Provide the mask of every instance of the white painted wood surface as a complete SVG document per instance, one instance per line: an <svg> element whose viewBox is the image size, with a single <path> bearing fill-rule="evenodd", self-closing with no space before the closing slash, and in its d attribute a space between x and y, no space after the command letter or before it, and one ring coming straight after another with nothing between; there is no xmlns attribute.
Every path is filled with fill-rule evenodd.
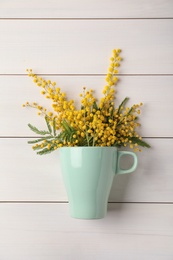
<svg viewBox="0 0 173 260"><path fill-rule="evenodd" d="M0 58L1 56L0 70L1 74L7 74L24 73L25 68L32 67L40 73L71 74L89 74L100 73L105 74L109 63L109 59L111 52L114 48L121 48L123 51L122 56L124 59L123 66L119 73L132 74L169 74L173 73L173 50L172 46L173 38L173 20L169 19L153 20L145 20L142 19L138 20L46 20L0 20ZM10 63L7 58L10 57Z"/></svg>
<svg viewBox="0 0 173 260"><path fill-rule="evenodd" d="M173 105L172 101L173 91L173 0L102 0L98 1L36 0L25 1L19 0L0 0L0 135L0 260L86 260L90 259L97 260L173 260L173 181L172 173L173 165L172 154L173 144ZM78 97L83 85L96 89L96 96L100 96L108 66L111 50L118 47L122 49L123 62L120 71L120 81L117 87L117 103L121 103L122 97L130 96L130 104L142 101L144 104L141 117L142 129L142 134L152 146L151 150L146 150L138 154L139 160L138 169L132 174L121 176L115 176L109 200L109 209L107 217L101 220L89 221L70 219L68 210L67 198L62 179L59 161L58 152L45 157L37 156L26 142L33 135L26 126L28 122L44 127L42 122L32 110L23 109L21 105L26 101L37 101L46 105L46 102L26 74L24 69L32 67L36 73L40 73L54 80L67 91L72 98Z"/></svg>
<svg viewBox="0 0 173 260"><path fill-rule="evenodd" d="M172 118L173 112L172 95L170 95L173 89L173 76L120 76L119 81L116 87L117 94L116 95L116 101L117 107L125 97L130 97L128 105L130 106L133 104L143 102L143 106L141 110L140 122L142 126L139 128L139 132L145 137L173 137L173 126L172 121L168 118ZM0 102L0 114L1 120L6 123L1 125L0 132L0 136L34 136L34 133L27 127L28 123L31 123L41 129L45 129L45 123L43 118L38 117L37 110L26 108L22 108L22 104L27 101L31 102L37 102L41 105L49 107L52 112L51 103L44 96L40 94L41 90L33 82L31 78L24 76L0 76ZM83 86L85 86L89 89L91 88L95 90L95 95L99 100L102 96L102 91L106 82L104 76L51 76L51 75L44 78L57 82L57 86L59 86L66 92L69 99L75 99L78 108L80 104L80 99L79 95L82 91ZM160 118L162 118L162 124L160 124Z"/></svg>
<svg viewBox="0 0 173 260"><path fill-rule="evenodd" d="M110 204L108 208L108 213L106 219L96 220L79 220L70 218L68 214L67 204L0 204L0 232L0 259L11 260L15 259L20 260L26 259L41 260L53 260L57 259L66 260L74 260L78 259L87 260L93 260L97 259L106 260L110 260L119 259L128 260L132 259L137 260L141 259L144 260L152 259L165 260L172 260L173 250L172 244L173 238L173 205L133 204Z"/></svg>
<svg viewBox="0 0 173 260"><path fill-rule="evenodd" d="M0 0L0 17L5 18L169 18L173 16L173 4L172 0L139 0L141 1L135 0L115 0L85 0L81 1L77 0L70 1L66 0L36 0L25 1L19 0Z"/></svg>

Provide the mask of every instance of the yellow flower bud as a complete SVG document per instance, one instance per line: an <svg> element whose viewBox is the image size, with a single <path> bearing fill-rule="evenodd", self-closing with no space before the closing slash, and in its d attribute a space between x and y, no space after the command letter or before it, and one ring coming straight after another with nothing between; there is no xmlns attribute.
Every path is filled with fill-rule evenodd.
<svg viewBox="0 0 173 260"><path fill-rule="evenodd" d="M81 137L84 137L85 136L84 132L81 132Z"/></svg>
<svg viewBox="0 0 173 260"><path fill-rule="evenodd" d="M115 67L119 67L120 65L117 61L115 64Z"/></svg>
<svg viewBox="0 0 173 260"><path fill-rule="evenodd" d="M56 86L56 82L54 82L53 81L52 86Z"/></svg>
<svg viewBox="0 0 173 260"><path fill-rule="evenodd" d="M47 147L48 150L50 150L51 146L51 144L48 144Z"/></svg>
<svg viewBox="0 0 173 260"><path fill-rule="evenodd" d="M109 68L109 72L113 72L113 68L111 68L113 67Z"/></svg>
<svg viewBox="0 0 173 260"><path fill-rule="evenodd" d="M51 117L53 114L52 112L49 112L48 115L49 116Z"/></svg>

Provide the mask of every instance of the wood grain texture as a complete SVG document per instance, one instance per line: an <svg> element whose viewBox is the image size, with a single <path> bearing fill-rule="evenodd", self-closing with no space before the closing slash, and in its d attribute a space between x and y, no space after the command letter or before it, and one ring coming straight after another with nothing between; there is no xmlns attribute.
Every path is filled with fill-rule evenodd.
<svg viewBox="0 0 173 260"><path fill-rule="evenodd" d="M85 0L81 1L77 0L70 1L66 0L63 1L59 0L31 0L26 2L21 0L1 0L0 5L0 17L3 18L154 18L168 18L173 16L173 2L170 0L163 0L165 1L157 0L144 0L140 1L134 0L124 0L126 1L118 0L94 0L96 1L89 0Z"/></svg>
<svg viewBox="0 0 173 260"><path fill-rule="evenodd" d="M0 153L1 157L0 170L0 201L67 201L67 197L62 178L58 151L46 156L38 156L27 143L27 139L15 138L0 139ZM145 139L151 144L152 148L150 149L143 150L143 152L138 154L139 164L137 169L134 173L115 177L111 191L109 200L112 202L173 202L173 193L172 184L173 180L172 171L173 164L172 159L173 139ZM124 158L123 167L128 167L131 162L128 158Z"/></svg>
<svg viewBox="0 0 173 260"><path fill-rule="evenodd" d="M125 97L130 97L128 105L143 102L144 104L141 110L140 122L142 126L138 131L145 137L173 137L173 124L171 119L173 112L172 94L173 92L173 76L167 76L163 77L159 76L120 76L119 81L116 87L117 94L116 95L116 106L118 106ZM26 124L31 123L41 129L45 129L45 124L44 119L37 116L37 110L22 108L22 104L28 101L33 102L37 102L41 105L45 106L52 110L51 106L51 102L46 99L40 94L41 90L33 83L31 79L25 76L0 76L0 117L2 122L0 129L0 136L35 136L30 130ZM99 100L102 96L102 92L105 82L105 76L65 76L46 76L46 79L50 79L57 82L57 86L59 86L66 92L69 99L75 99L78 108L81 101L79 95L82 91L83 86L94 89L96 96Z"/></svg>
<svg viewBox="0 0 173 260"><path fill-rule="evenodd" d="M21 22L20 20L0 20L0 55L1 59L0 68L0 74L19 74L24 72L25 68L32 67L38 71L43 73L68 74L106 74L112 49L120 47L123 51L122 55L124 59L123 66L120 70L121 74L173 74L173 51L172 47L173 41L173 20L98 20L94 21L90 20L84 20L80 21L76 20L25 20Z"/></svg>
<svg viewBox="0 0 173 260"><path fill-rule="evenodd" d="M108 213L106 218L99 220L81 220L69 218L68 207L67 203L59 205L55 204L8 204L6 205L0 204L0 231L0 249L1 247L0 255L1 259L16 260L30 259L35 260L57 260L57 258L63 260L74 260L78 259L87 260L89 259L94 260L109 260L120 259L127 260L131 259L154 260L172 260L173 252L172 242L173 240L173 205L163 205L141 204L110 204L108 208Z"/></svg>

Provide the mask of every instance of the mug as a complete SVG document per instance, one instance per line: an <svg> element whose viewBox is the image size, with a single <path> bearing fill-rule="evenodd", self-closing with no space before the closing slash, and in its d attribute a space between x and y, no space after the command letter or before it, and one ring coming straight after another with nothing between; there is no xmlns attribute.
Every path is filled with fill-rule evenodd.
<svg viewBox="0 0 173 260"><path fill-rule="evenodd" d="M60 150L60 159L64 183L66 188L67 194L69 200L70 212L71 216L75 218L90 219L96 219L105 217L107 210L107 205L110 192L113 180L115 175L120 174L125 174L133 172L137 167L138 160L136 155L134 152L124 151L120 151L115 147L61 147ZM120 158L125 155L129 155L133 157L133 165L128 169L122 169L120 166Z"/></svg>

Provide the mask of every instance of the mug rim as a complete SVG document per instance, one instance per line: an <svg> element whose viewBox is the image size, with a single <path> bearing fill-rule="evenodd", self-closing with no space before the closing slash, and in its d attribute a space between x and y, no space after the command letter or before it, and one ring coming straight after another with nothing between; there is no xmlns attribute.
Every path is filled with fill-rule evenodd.
<svg viewBox="0 0 173 260"><path fill-rule="evenodd" d="M119 148L112 146L77 146L73 147L63 146L65 147L61 147L57 149L70 149L68 148L73 149L111 149L109 148L113 149L117 149L116 150Z"/></svg>
<svg viewBox="0 0 173 260"><path fill-rule="evenodd" d="M69 146L64 146L62 147L57 148L60 149L69 149L67 148L74 149L80 148L91 149L98 149L103 148L101 149L106 148L111 148L118 149L118 147L114 146L71 146L73 147Z"/></svg>

